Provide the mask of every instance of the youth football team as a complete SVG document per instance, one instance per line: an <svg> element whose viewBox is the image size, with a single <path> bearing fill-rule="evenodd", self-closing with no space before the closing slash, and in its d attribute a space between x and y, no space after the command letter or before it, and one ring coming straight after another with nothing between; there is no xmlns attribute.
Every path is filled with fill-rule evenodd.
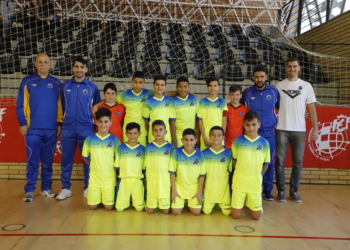
<svg viewBox="0 0 350 250"><path fill-rule="evenodd" d="M236 219L240 217L244 206L250 208L253 219L260 219L262 212L262 191L263 176L273 159L271 154L269 141L263 138L258 131L261 126L261 121L257 112L250 110L240 102L242 98L242 87L233 84L230 88L230 104L218 96L219 80L213 77L206 80L208 96L199 101L189 91L189 80L185 77L178 78L175 91L166 91L166 77L161 75L154 78L153 90L144 89L145 78L142 72L135 72L132 78L132 89L118 93L115 84L107 83L103 89L105 100L101 101L94 90L96 86L84 77L87 70L85 60L76 60L73 65L74 77L61 85L59 80L48 75L47 65L41 66L41 60L50 65L49 59L45 54L40 54L35 65L39 72L22 80L17 107L22 134L26 136L27 144L31 134L33 145L27 145L28 165L32 169L27 176L28 182L25 188L26 194L24 201L32 201L38 174L38 164L34 162L44 158L37 144L49 135L53 145L62 123L60 116L63 107L63 125L70 129L65 140L74 140L69 153L65 152L69 146L63 148L62 157L69 154L71 164L77 142L81 146L84 166L88 166L84 195L90 209L95 209L102 203L107 210L111 210L115 207L117 211L122 211L130 206L130 200L137 211L145 210L151 214L158 208L164 213L180 214L186 203L192 213L197 216L201 213L210 214L217 203L223 214L230 215ZM61 94L54 97L58 116L51 119L50 127L40 126L36 128L29 125L41 118L36 116L37 111L27 112L40 105L40 100L32 100L27 97L44 86L39 94L49 92L56 87ZM51 197L57 196L51 189L50 164L43 161L42 171L49 170L44 176L41 194ZM61 192L56 198L62 200L72 196L70 188L71 167L65 173L62 165L62 172L70 185L63 185ZM82 135L84 131L91 127L92 114L95 114L95 133ZM78 107L89 108L86 114L76 117ZM74 102L75 108L68 97L77 90L77 98ZM35 149L39 152L35 159L31 158ZM67 112L69 105L74 108Z"/></svg>

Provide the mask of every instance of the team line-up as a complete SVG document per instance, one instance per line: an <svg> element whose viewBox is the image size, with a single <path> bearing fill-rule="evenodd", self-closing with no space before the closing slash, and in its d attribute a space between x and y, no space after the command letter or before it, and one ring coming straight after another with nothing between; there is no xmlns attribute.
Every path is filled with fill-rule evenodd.
<svg viewBox="0 0 350 250"><path fill-rule="evenodd" d="M191 212L197 216L202 212L209 215L217 203L223 213L238 219L245 205L249 208L254 219L260 219L262 212L262 198L271 201L275 199L272 195L274 172L276 176L277 201L286 202L284 166L288 145L291 145L293 164L289 194L293 202L302 202L298 190L300 182L306 134L305 111L307 105L312 125L311 140L315 141L318 137L316 110L314 104L316 100L311 84L298 78L299 62L293 58L286 61L286 69L288 78L278 83L275 87L268 84L267 69L261 64L254 69L252 80L256 83L242 92L241 86L233 84L229 90L230 104L218 96L219 80L214 77L206 79L208 96L199 101L189 90L190 85L187 77L178 77L175 91L166 91L166 77L161 75L155 77L153 81L154 90L144 89L145 79L143 72L135 72L132 78L132 89L117 93L115 83L107 83L103 89L105 100L101 101L99 90L96 84L84 77L88 70L86 60L78 57L72 64L73 77L62 83L48 73L52 63L46 54L38 54L35 64L37 73L24 78L19 89L16 109L21 133L25 137L27 156L26 183L24 201L33 201L41 161L41 194L63 200L72 196L70 182L76 146L79 145L84 162L84 194L90 209L95 209L102 203L106 209L121 211L130 206L130 199L137 212L145 209L152 214L157 207L165 213L181 214L186 201ZM52 189L52 163L58 135L61 136L62 157L61 162L61 176L62 188L58 196ZM276 117L275 109L279 109L279 118Z"/></svg>

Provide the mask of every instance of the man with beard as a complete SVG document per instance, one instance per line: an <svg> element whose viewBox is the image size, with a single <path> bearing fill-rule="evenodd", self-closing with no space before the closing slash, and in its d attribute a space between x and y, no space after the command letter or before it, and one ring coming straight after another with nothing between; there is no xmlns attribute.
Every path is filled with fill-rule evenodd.
<svg viewBox="0 0 350 250"><path fill-rule="evenodd" d="M241 99L241 103L247 106L248 109L256 112L260 118L261 122L261 126L258 131L258 134L263 137L269 142L270 148L270 154L271 162L268 167L268 168L263 177L263 192L262 194L265 200L271 201L274 199L271 193L273 186L272 182L274 178L274 160L276 148L276 143L275 130L277 123L277 119L275 111L275 108L279 109L279 104L280 96L279 92L276 87L270 85L266 83L268 76L267 70L264 66L260 65L254 69L252 78L255 84L249 88L243 91L243 95Z"/></svg>

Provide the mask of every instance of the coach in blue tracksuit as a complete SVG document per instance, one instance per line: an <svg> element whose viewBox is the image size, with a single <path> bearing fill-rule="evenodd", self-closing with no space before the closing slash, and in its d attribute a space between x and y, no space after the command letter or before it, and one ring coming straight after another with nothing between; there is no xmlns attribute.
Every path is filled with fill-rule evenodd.
<svg viewBox="0 0 350 250"><path fill-rule="evenodd" d="M61 140L62 154L61 167L62 171L61 175L62 189L60 193L56 198L62 200L72 196L71 188L71 177L75 151L78 143L81 152L83 146L84 140L93 133L93 118L91 110L92 106L101 101L99 90L96 84L88 80L85 76L88 70L86 60L78 56L73 63L72 71L74 72L73 78L64 82L61 89L62 108L64 113L63 122L63 126L61 134ZM89 166L85 163L83 164L84 172L84 196L87 197L87 190L89 175Z"/></svg>
<svg viewBox="0 0 350 250"><path fill-rule="evenodd" d="M60 93L61 84L59 80L48 73L51 66L50 58L45 54L40 54L36 57L35 66L37 69L37 73L27 76L23 79L19 89L16 110L17 116L20 126L20 133L24 136L25 140L27 157L26 175L27 183L24 188L26 193L22 201L32 201L34 197L34 193L38 179L39 167L39 163L41 159L41 195L45 195L49 197L55 197L57 194L51 189L52 183L52 178L53 168L52 170L53 157L56 149L57 137L61 131L62 119L62 110L59 91Z"/></svg>
<svg viewBox="0 0 350 250"><path fill-rule="evenodd" d="M254 69L253 74L253 81L256 83L251 87L244 91L242 96L241 103L245 104L250 110L257 112L260 118L261 122L261 126L258 132L260 136L264 137L268 141L270 145L271 163L268 168L263 177L263 197L267 200L271 201L274 199L271 193L273 186L272 182L274 178L274 161L276 149L276 145L275 128L277 124L277 119L275 111L275 108L279 109L279 102L280 98L279 91L275 87L270 85L266 83L268 77L267 70L264 66L260 65Z"/></svg>

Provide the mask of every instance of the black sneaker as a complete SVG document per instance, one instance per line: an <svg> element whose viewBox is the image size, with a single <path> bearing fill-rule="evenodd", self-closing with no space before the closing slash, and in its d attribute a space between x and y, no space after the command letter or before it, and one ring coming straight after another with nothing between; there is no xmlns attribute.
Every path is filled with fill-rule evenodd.
<svg viewBox="0 0 350 250"><path fill-rule="evenodd" d="M265 189L262 193L262 197L266 200L269 201L273 201L274 199L274 197L272 196L270 191L265 191Z"/></svg>
<svg viewBox="0 0 350 250"><path fill-rule="evenodd" d="M290 197L292 201L298 203L302 203L302 200L298 193L298 191L290 191Z"/></svg>
<svg viewBox="0 0 350 250"><path fill-rule="evenodd" d="M278 193L277 200L280 202L286 202L286 191L284 190L279 190Z"/></svg>

